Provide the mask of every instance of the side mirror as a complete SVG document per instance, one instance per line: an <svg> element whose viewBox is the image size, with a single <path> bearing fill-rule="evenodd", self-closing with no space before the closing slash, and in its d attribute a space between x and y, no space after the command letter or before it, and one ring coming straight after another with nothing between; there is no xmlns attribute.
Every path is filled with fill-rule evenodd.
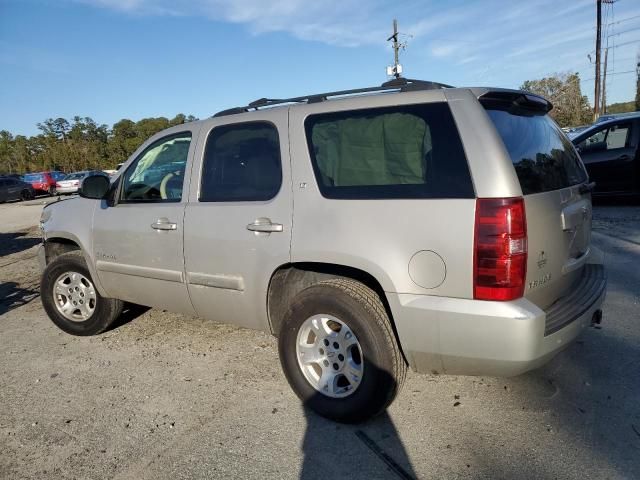
<svg viewBox="0 0 640 480"><path fill-rule="evenodd" d="M78 191L79 195L84 198L95 199L102 199L106 197L110 187L110 182L108 177L103 175L89 175L83 179L82 183Z"/></svg>

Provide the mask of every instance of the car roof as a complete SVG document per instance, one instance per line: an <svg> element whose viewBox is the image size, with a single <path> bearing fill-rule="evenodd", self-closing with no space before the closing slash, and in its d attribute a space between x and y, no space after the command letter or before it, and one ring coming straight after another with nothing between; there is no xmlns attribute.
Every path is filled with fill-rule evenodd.
<svg viewBox="0 0 640 480"><path fill-rule="evenodd" d="M613 118L605 120L599 123L595 123L583 130L571 140L574 141L580 138L586 138L592 131L599 130L605 127L616 123L620 121L624 121L635 120L640 119L640 112L633 112L632 114L628 114L617 116Z"/></svg>
<svg viewBox="0 0 640 480"><path fill-rule="evenodd" d="M261 98L241 107L236 107L220 111L213 115L214 118L224 116L249 113L265 109L302 108L306 105L323 102L336 103L336 109L340 108L338 104L358 98L367 98L391 95L403 95L418 91L451 90L462 90L471 91L473 95L479 98L490 94L499 97L511 96L515 98L519 96L525 96L540 106L544 104L547 112L552 109L552 103L540 96L519 90L484 87L456 87L436 82L422 80L408 79L401 77L384 83L379 86L312 94L295 97L275 99L271 98ZM198 121L204 123L209 119Z"/></svg>

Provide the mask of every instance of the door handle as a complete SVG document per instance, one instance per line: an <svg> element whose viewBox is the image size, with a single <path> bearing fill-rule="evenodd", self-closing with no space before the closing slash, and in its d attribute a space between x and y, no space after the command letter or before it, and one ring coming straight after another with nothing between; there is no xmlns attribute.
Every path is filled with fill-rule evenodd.
<svg viewBox="0 0 640 480"><path fill-rule="evenodd" d="M175 223L170 222L167 218L163 217L158 219L155 223L151 224L151 228L158 230L170 231L171 230L177 230L177 224Z"/></svg>
<svg viewBox="0 0 640 480"><path fill-rule="evenodd" d="M276 232L283 232L283 225L276 223L272 223L270 219L262 217L255 220L254 222L247 225L247 230L255 232L271 233Z"/></svg>

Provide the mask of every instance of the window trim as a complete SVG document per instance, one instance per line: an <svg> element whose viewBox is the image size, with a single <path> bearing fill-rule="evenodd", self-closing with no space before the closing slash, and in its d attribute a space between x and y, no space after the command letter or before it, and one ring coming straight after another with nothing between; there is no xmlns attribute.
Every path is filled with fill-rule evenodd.
<svg viewBox="0 0 640 480"><path fill-rule="evenodd" d="M307 152L313 171L317 187L323 198L330 200L419 200L442 199L473 199L477 197L469 163L460 132L453 113L446 100L437 100L439 101L401 104L349 109L309 114L304 120L304 131L306 139ZM417 184L384 185L329 187L322 184L322 175L315 157L314 148L312 141L312 130L311 122L318 117L327 117L333 115L363 114L374 111L387 111L391 113L407 113L406 109L415 108L427 108L433 105L442 105L446 107L450 116L451 122L456 132L469 181L470 192L466 195L445 195L434 192L419 195L397 194L390 190L394 187L401 187L405 190L424 188L427 183ZM377 194L371 191L379 190Z"/></svg>
<svg viewBox="0 0 640 480"><path fill-rule="evenodd" d="M276 198L282 190L284 182L284 174L281 135L277 126L274 122L267 120L249 120L245 121L228 123L214 126L209 130L204 138L200 165L199 180L197 196L197 202L202 204L213 203L227 203L231 204L244 203L264 203L269 202ZM206 161L208 143L210 138L216 130L224 129L228 129L250 125L259 125L261 124L268 126L275 130L278 143L278 154L280 169L280 177L278 189L273 196L267 199L239 200L235 199L221 200L202 200L204 185L204 176Z"/></svg>
<svg viewBox="0 0 640 480"><path fill-rule="evenodd" d="M140 152L122 173L119 177L117 190L114 195L115 199L115 205L124 204L138 204L151 205L156 204L179 203L185 201L184 183L188 178L187 168L189 161L190 153L193 147L194 132L190 130L185 130L164 136L151 143ZM180 199L136 200L128 200L122 198L124 188L125 178L129 170L151 149L171 139L185 136L189 134L190 141L185 166L185 172L183 182L183 190Z"/></svg>

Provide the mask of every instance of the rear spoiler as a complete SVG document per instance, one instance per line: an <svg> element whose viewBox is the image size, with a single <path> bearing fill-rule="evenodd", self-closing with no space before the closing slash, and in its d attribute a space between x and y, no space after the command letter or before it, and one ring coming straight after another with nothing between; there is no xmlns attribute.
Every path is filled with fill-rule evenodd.
<svg viewBox="0 0 640 480"><path fill-rule="evenodd" d="M511 113L518 115L530 116L537 115L544 115L551 111L553 107L552 103L540 96L522 91L508 90L492 90L481 95L477 98L486 108L509 111Z"/></svg>

